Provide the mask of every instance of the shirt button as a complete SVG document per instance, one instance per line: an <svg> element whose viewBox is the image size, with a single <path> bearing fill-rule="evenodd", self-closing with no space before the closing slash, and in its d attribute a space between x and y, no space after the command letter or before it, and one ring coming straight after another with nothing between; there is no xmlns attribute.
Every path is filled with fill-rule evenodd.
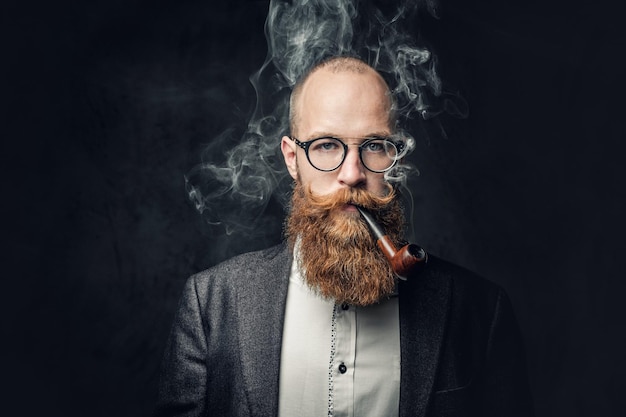
<svg viewBox="0 0 626 417"><path fill-rule="evenodd" d="M341 374L344 374L347 370L347 368L345 364L343 363L341 363L338 368Z"/></svg>
<svg viewBox="0 0 626 417"><path fill-rule="evenodd" d="M344 310L344 311L349 309L349 305L344 303L344 304L341 305L342 310Z"/></svg>

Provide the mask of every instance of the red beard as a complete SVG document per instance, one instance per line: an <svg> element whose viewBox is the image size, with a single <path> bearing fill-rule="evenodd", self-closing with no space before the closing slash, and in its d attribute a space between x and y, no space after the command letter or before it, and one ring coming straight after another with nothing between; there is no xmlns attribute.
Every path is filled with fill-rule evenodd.
<svg viewBox="0 0 626 417"><path fill-rule="evenodd" d="M392 294L395 286L395 276L389 263L376 245L369 229L357 212L345 210L347 204L354 204L368 209L397 246L400 242L400 237L404 223L403 211L393 191L384 197L377 197L362 189L342 189L331 195L317 196L304 189L298 180L294 188L292 199L291 211L286 224L286 235L293 250L297 242L297 249L293 252L297 258L298 264L307 284L325 298L333 299L338 303L345 303L360 306L376 303Z"/></svg>

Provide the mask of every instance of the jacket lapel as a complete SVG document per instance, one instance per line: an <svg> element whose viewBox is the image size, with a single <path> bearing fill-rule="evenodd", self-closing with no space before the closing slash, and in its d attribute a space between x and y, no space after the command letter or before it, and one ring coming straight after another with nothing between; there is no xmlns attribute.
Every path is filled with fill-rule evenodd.
<svg viewBox="0 0 626 417"><path fill-rule="evenodd" d="M264 257L247 265L249 278L237 289L237 305L239 320L239 336L243 379L250 412L254 416L275 416L278 412L278 384L283 323L290 268L292 259L286 244L274 248Z"/></svg>
<svg viewBox="0 0 626 417"><path fill-rule="evenodd" d="M429 265L423 272L411 279L399 282L399 294L401 358L400 408L399 413L400 417L415 416L421 417L425 415L436 372L446 319L450 294L450 280L447 275L438 273L435 265Z"/></svg>

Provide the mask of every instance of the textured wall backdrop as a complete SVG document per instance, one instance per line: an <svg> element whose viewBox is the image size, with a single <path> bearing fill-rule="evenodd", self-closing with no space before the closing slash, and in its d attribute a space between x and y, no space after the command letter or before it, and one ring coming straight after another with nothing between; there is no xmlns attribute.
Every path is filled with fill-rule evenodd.
<svg viewBox="0 0 626 417"><path fill-rule="evenodd" d="M263 30L268 1L109 1L7 5L4 15L6 120L2 143L6 256L4 328L8 415L93 416L148 416L155 399L159 362L180 291L187 276L239 252L261 248L279 241L283 210L272 201L262 220L267 227L235 240L203 222L186 195L183 176L198 162L201 149L226 128L242 132L254 106L254 91L247 78L264 62L266 48ZM440 20L425 15L415 26L415 34L438 55L440 74L447 89L460 93L470 105L468 119L439 118L447 137L440 134L436 121L413 126L418 148L410 157L422 174L410 182L415 204L413 227L417 241L429 250L473 270L504 286L511 295L526 341L532 383L538 416L615 415L626 407L624 389L626 330L624 323L624 213L626 209L624 103L626 64L621 2L608 0L592 8L588 2L442 1Z"/></svg>

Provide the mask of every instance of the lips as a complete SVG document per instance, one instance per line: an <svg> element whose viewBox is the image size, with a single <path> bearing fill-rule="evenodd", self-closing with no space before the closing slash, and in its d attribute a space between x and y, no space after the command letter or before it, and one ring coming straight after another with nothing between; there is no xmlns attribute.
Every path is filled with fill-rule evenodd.
<svg viewBox="0 0 626 417"><path fill-rule="evenodd" d="M347 203L342 206L342 210L344 211L351 212L357 212L357 210L356 206L352 203Z"/></svg>

